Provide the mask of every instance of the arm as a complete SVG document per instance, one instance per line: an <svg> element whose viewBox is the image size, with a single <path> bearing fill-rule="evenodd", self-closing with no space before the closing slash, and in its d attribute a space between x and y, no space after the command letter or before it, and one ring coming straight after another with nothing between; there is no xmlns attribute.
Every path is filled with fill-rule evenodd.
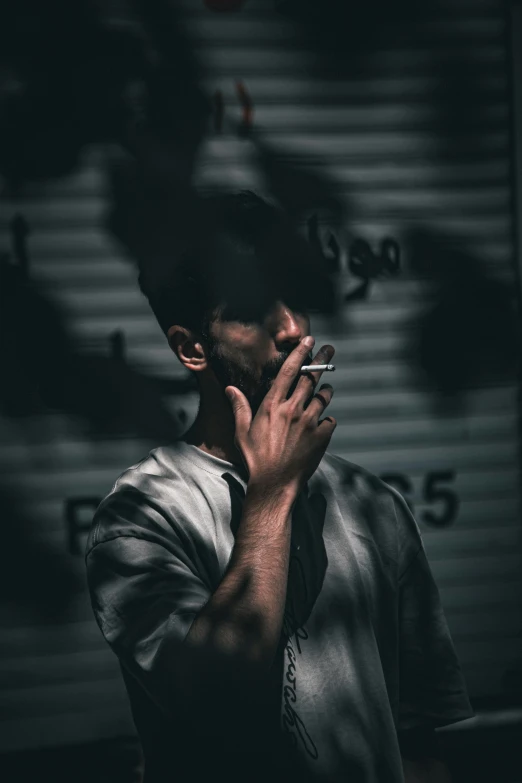
<svg viewBox="0 0 522 783"><path fill-rule="evenodd" d="M237 736L240 730L238 720L247 716L251 727L254 719L258 727L254 733L259 734L264 721L263 716L269 710L272 679L271 669L280 641L287 587L291 530L291 512L296 494L288 489L270 489L264 485L249 482L229 566L220 584L193 621L183 645L188 654L183 657L187 665L178 678L194 717L204 715L208 725L214 726L219 722Z"/></svg>
<svg viewBox="0 0 522 783"><path fill-rule="evenodd" d="M291 512L296 496L295 491L283 488L274 490L260 484L248 483L242 516L228 570L217 589L192 623L185 644L206 650L208 654L228 659L234 668L241 663L251 664L262 673L267 673L272 664L280 639L287 588L291 526Z"/></svg>
<svg viewBox="0 0 522 783"><path fill-rule="evenodd" d="M248 485L230 564L217 588L211 593L206 579L201 577L184 533L189 525L181 502L168 519L147 495L123 488L111 495L96 512L99 531L87 554L87 571L94 611L101 631L124 667L166 716L180 720L195 736L211 738L260 734L269 688L261 687L271 678L270 665L280 636L286 589L292 498L289 492L264 492L264 487Z"/></svg>

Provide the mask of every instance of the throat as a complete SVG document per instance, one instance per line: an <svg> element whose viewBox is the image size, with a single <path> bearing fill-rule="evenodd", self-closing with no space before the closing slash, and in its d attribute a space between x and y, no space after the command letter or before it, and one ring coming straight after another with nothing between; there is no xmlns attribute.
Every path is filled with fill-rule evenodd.
<svg viewBox="0 0 522 783"><path fill-rule="evenodd" d="M244 466L243 460L240 452L233 442L233 438L226 442L222 439L213 438L208 435L204 436L195 429L192 428L180 439L190 445L193 445L204 452L223 460L242 467Z"/></svg>

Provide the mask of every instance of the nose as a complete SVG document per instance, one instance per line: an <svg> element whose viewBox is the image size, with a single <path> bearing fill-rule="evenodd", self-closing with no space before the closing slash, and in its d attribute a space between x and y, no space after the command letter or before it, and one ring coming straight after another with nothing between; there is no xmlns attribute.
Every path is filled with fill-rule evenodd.
<svg viewBox="0 0 522 783"><path fill-rule="evenodd" d="M293 349L307 333L305 319L297 314L282 301L277 301L270 315L270 322L269 327L277 347L281 350L285 345L291 349Z"/></svg>

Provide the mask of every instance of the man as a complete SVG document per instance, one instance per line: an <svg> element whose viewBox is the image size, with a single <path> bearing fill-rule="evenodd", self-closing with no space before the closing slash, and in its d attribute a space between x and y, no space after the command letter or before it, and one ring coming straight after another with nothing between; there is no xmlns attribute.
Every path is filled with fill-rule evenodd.
<svg viewBox="0 0 522 783"><path fill-rule="evenodd" d="M370 783L442 783L450 779L445 765L436 759L434 727L468 718L473 714L417 525L401 495L366 470L326 451L337 422L325 414L334 388L320 383L321 371L300 375L301 365L330 363L335 348L325 344L312 358L309 315L280 296L251 318L230 310L227 302L212 303L196 273L183 277L179 269L174 287L142 275L141 283L179 361L199 379L200 407L194 423L180 440L159 448L122 474L96 512L85 558L94 612L102 632L119 659L144 752L146 783L207 780L210 775L229 781L319 780ZM234 217L227 226L255 256L266 227L267 205L251 195L230 200Z"/></svg>

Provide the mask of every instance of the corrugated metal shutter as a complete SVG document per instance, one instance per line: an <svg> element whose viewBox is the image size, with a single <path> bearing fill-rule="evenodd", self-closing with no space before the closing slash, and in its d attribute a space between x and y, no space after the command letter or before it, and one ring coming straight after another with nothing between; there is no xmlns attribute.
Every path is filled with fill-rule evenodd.
<svg viewBox="0 0 522 783"><path fill-rule="evenodd" d="M344 250L355 235L377 244L385 235L401 240L411 226L424 224L434 231L452 232L461 237L493 277L511 285L515 297L508 119L508 72L505 22L501 0L444 3L438 16L424 22L422 47L411 37L381 48L364 73L335 81L318 77L309 51L295 40L294 27L265 3L251 1L239 15L211 15L196 0L187 3L186 23L207 69L206 90L222 89L227 113L240 117L234 83L242 79L255 103L255 121L270 141L291 155L306 154L312 167L327 170L351 204L350 235L337 237ZM471 692L476 703L510 703L521 676L522 642L522 600L517 389L513 382L470 390L464 409L451 415L437 412L430 395L413 384L406 347L415 314L428 304L426 285L406 266L398 277L373 283L368 297L345 308L345 329L334 336L325 321L314 320L315 339L336 344L335 396L330 409L339 421L330 450L393 481L411 502L424 539ZM126 339L128 364L164 379L184 377L137 288L134 271L102 228L107 205L102 149L88 149L79 173L55 183L32 187L27 199L5 203L1 229L20 210L30 223L31 278L48 284L67 312L72 332L82 346L109 352L109 334L122 329ZM112 736L133 731L118 669L92 618L87 595L82 591L60 621L45 623L15 608L1 608L5 641L0 652L0 686L4 708L0 721L0 751ZM71 509L70 501L103 497L121 471L141 458L154 443L140 439L89 440L75 420L55 414L27 422L2 421L1 478L25 499L25 507L37 524L36 535L62 553L70 551L65 508L81 522L93 514L88 502ZM482 145L480 159L469 150L444 160L434 98L452 53L465 48L473 65ZM254 165L251 144L226 130L207 138L198 161L198 185L264 190L264 183ZM194 392L174 403L191 421L198 405ZM450 513L454 497L461 503L451 524L442 527L439 521ZM344 251L342 285L353 287ZM83 557L70 554L76 570L83 580Z"/></svg>

